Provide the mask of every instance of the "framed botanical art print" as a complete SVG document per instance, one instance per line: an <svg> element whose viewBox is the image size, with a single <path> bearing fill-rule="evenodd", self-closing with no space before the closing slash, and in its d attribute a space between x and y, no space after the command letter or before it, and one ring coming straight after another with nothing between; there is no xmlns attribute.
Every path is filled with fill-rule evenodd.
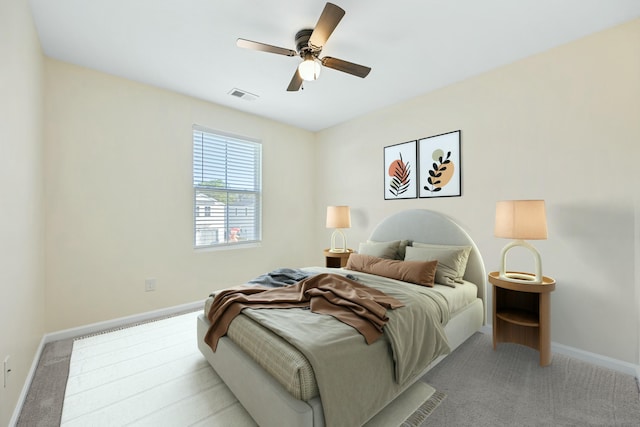
<svg viewBox="0 0 640 427"><path fill-rule="evenodd" d="M420 167L419 174L419 198L425 198L459 196L461 195L461 173L460 140L461 131L459 130L443 134L424 138L418 141L419 163Z"/></svg>
<svg viewBox="0 0 640 427"><path fill-rule="evenodd" d="M386 147L384 149L384 169L385 173L384 186L384 200L416 198L418 182L417 175L417 141L411 141Z"/></svg>

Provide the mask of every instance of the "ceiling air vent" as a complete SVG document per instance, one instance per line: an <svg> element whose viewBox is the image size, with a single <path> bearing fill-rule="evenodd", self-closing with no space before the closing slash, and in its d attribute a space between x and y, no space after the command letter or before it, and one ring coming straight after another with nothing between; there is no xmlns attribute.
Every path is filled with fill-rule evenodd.
<svg viewBox="0 0 640 427"><path fill-rule="evenodd" d="M245 100L250 101L257 100L258 96L254 94L248 92L237 88L233 88L232 90L227 93L231 95L231 96Z"/></svg>

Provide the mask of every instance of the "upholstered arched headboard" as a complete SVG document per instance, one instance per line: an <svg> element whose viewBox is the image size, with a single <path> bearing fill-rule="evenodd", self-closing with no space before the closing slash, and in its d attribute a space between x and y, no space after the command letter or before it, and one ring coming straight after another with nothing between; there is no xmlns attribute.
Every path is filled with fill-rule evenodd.
<svg viewBox="0 0 640 427"><path fill-rule="evenodd" d="M478 288L478 297L486 301L486 273L482 257L474 241L463 228L446 215L435 211L419 209L401 211L386 218L374 228L369 238L370 240L377 241L407 240L425 243L451 245L468 245L472 246L465 273L464 279L476 284Z"/></svg>

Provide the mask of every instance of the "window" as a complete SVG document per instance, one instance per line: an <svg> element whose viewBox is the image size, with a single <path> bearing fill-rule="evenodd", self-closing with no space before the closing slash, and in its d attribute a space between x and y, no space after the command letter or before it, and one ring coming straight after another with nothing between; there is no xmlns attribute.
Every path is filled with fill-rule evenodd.
<svg viewBox="0 0 640 427"><path fill-rule="evenodd" d="M196 248L243 244L259 242L261 237L261 144L255 141L231 136L194 126L193 133L193 152L194 244Z"/></svg>

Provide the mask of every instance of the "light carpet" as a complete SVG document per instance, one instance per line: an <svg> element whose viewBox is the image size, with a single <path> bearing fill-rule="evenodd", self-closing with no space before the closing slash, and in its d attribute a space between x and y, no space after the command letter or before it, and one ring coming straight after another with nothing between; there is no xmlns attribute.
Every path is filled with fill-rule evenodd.
<svg viewBox="0 0 640 427"><path fill-rule="evenodd" d="M61 419L61 426L165 426L255 426L254 422L197 349L195 328L197 312L195 312L76 340L73 345ZM445 397L427 384L418 381L399 399L384 410L368 423L368 427L419 426Z"/></svg>
<svg viewBox="0 0 640 427"><path fill-rule="evenodd" d="M552 365L545 367L539 367L539 355L537 351L521 345L502 343L493 351L491 336L477 332L425 376L423 380L447 394L447 398L429 418L426 424L441 427L583 426L609 426L640 427L640 391L635 377L587 363L561 354L553 354Z"/></svg>

